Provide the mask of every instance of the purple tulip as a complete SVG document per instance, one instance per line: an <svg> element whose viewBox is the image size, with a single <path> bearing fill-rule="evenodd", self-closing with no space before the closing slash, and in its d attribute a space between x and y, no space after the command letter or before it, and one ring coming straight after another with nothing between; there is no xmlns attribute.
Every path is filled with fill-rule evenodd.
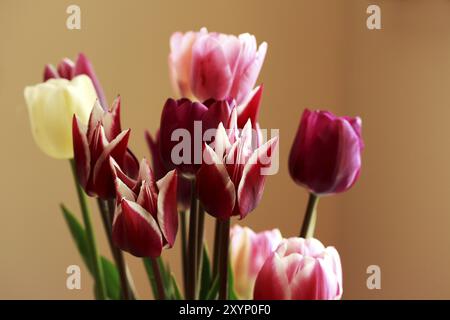
<svg viewBox="0 0 450 320"><path fill-rule="evenodd" d="M327 111L311 111L306 109L302 115L301 122L290 153L289 164L290 173L295 182L306 187L309 191L318 195L339 193L347 190L354 185L360 174L361 164L361 153L364 145L361 134L361 118L338 117Z"/></svg>
<svg viewBox="0 0 450 320"><path fill-rule="evenodd" d="M166 168L170 170L176 167L186 176L192 177L198 169L202 161L202 152L203 136L206 130L217 128L219 123L228 123L230 118L231 112L235 108L233 102L209 100L203 103L197 102L193 102L185 98L178 100L168 99L162 111L160 127L160 150L162 159ZM178 162L173 159L172 152L175 152L174 148L182 142L188 142L188 148L183 149L183 151L189 151L190 155L183 152L176 152L184 160ZM184 133L188 136L189 142L181 137L172 137L175 131Z"/></svg>

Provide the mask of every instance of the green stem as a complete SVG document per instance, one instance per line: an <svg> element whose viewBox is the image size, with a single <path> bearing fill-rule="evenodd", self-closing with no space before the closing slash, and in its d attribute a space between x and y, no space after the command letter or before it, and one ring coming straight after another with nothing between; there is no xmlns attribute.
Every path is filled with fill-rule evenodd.
<svg viewBox="0 0 450 320"><path fill-rule="evenodd" d="M196 268L197 262L197 224L197 210L198 202L196 197L195 186L195 179L192 182L192 188L191 203L190 214L188 248L188 289L186 293L187 299L193 300L196 298L197 276L197 272Z"/></svg>
<svg viewBox="0 0 450 320"><path fill-rule="evenodd" d="M93 268L93 272L97 288L98 298L102 300L106 300L106 288L103 275L103 271L101 267L100 260L97 250L94 233L91 222L89 208L88 208L86 195L80 185L77 176L76 172L75 163L73 159L70 161L79 201L81 210L88 243L89 256L91 260Z"/></svg>
<svg viewBox="0 0 450 320"><path fill-rule="evenodd" d="M157 299L160 300L164 300L166 299L163 282L162 280L161 273L157 259L154 258L150 258L151 263L153 271L157 288L158 295Z"/></svg>
<svg viewBox="0 0 450 320"><path fill-rule="evenodd" d="M314 232L317 218L317 215L316 210L319 198L316 194L312 193L310 193L308 202L300 234L300 237L305 238L311 238L314 236Z"/></svg>
<svg viewBox="0 0 450 320"><path fill-rule="evenodd" d="M111 231L111 238L110 243L112 244L112 248L113 254L119 273L122 292L122 296L124 300L130 300L133 295L131 288L130 288L126 264L122 250L113 244L112 239L112 222L114 217L115 205L115 199L111 199L107 201L108 210L110 219L109 218L110 223L109 227Z"/></svg>
<svg viewBox="0 0 450 320"><path fill-rule="evenodd" d="M97 198L98 207L101 214L102 220L107 237L108 243L115 263L118 269L121 283L121 288L125 288L124 287L126 283L128 289L122 290L122 296L126 301L128 298L133 299L137 297L133 285L133 281L126 265L124 261L123 254L121 250L115 246L112 240L112 220L113 214L110 213L114 211L114 205L110 205L113 203L113 200L107 201Z"/></svg>
<svg viewBox="0 0 450 320"><path fill-rule="evenodd" d="M219 271L220 283L219 296L219 300L226 300L228 296L228 266L229 246L230 220L229 218L224 221L220 222L222 223L221 233L221 237L220 244L221 242L220 254Z"/></svg>
<svg viewBox="0 0 450 320"><path fill-rule="evenodd" d="M198 277L200 280L200 276L202 261L203 255L204 233L204 229L205 211L202 205L199 202L198 209L198 217L197 238L197 267Z"/></svg>
<svg viewBox="0 0 450 320"><path fill-rule="evenodd" d="M216 219L215 226L214 240L213 249L213 276L213 280L217 276L220 252L220 245L221 225L220 220Z"/></svg>
<svg viewBox="0 0 450 320"><path fill-rule="evenodd" d="M181 242L182 252L181 250L182 256L182 268L183 282L185 297L187 293L187 237L186 232L187 228L186 224L186 215L187 215L186 211L182 211L180 212L181 224Z"/></svg>

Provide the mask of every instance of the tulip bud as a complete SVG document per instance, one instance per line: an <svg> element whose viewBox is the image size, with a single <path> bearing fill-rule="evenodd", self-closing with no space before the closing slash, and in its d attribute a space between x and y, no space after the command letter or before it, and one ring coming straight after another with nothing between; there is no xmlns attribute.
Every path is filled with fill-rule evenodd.
<svg viewBox="0 0 450 320"><path fill-rule="evenodd" d="M31 127L34 138L37 144L44 153L54 158L61 159L69 159L73 157L72 134L72 119L73 115L77 116L82 124L86 124L93 106L96 99L96 93L93 85L90 79L86 75L81 75L74 78L70 81L65 79L52 79L34 86L25 87L24 94L29 114Z"/></svg>
<svg viewBox="0 0 450 320"><path fill-rule="evenodd" d="M290 173L295 182L306 187L309 191L318 195L339 193L348 190L355 183L359 176L361 167L361 152L363 148L363 142L361 134L361 118L338 117L327 111L313 111L305 110L302 117L301 122L290 153L289 164Z"/></svg>
<svg viewBox="0 0 450 320"><path fill-rule="evenodd" d="M329 247L325 248L321 242L313 238L306 239L300 238L284 239L276 250L265 262L256 278L254 293L254 300L331 300L340 299L343 293L342 280L342 272L340 258L338 253L334 247Z"/></svg>
<svg viewBox="0 0 450 320"><path fill-rule="evenodd" d="M258 47L254 36L247 33L237 36L211 32L210 34L204 27L198 32L188 32L184 34L178 32L173 34L170 41L171 52L169 56L169 65L172 82L176 90L181 96L190 98L194 96L201 101L212 98L218 100L236 99L239 106L253 89L265 58L268 44L264 42Z"/></svg>
<svg viewBox="0 0 450 320"><path fill-rule="evenodd" d="M175 241L178 226L177 197L176 193L177 187L177 174L175 170L169 172L161 179L156 181L149 164L145 159L141 161L138 179L134 181L123 173L115 161L111 158L111 166L116 176L115 180L117 205L112 227L112 237L114 242L119 248L139 257L159 257L164 247L172 247Z"/></svg>
<svg viewBox="0 0 450 320"><path fill-rule="evenodd" d="M234 275L234 287L240 299L252 299L255 280L262 266L266 260L278 246L282 239L281 232L277 229L256 233L249 228L236 225L230 230L230 237L231 253L230 257L232 270Z"/></svg>

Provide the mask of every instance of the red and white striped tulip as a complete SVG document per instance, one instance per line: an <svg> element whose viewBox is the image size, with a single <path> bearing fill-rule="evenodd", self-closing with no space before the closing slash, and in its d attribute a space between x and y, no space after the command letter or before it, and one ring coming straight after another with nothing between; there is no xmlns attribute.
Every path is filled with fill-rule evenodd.
<svg viewBox="0 0 450 320"><path fill-rule="evenodd" d="M173 246L176 237L178 226L177 195L177 174L175 170L170 171L161 179L156 181L148 161L143 159L140 164L139 175L137 180L127 176L121 170L115 161L111 158L111 166L115 173L116 197L116 210L112 227L112 237L115 244L121 249L139 257L150 257L155 258L160 256L163 248L169 248Z"/></svg>
<svg viewBox="0 0 450 320"><path fill-rule="evenodd" d="M97 196L102 199L109 199L114 198L115 194L114 180L109 161L111 156L128 176L135 177L138 175L139 164L136 158L127 146L130 133L130 129L122 131L120 121L120 96L114 102L111 110L105 111L102 109L98 102L96 102L91 112L87 127L82 123L75 114L73 118L73 126L72 130L73 138L74 157L77 175L81 185L88 195L93 196Z"/></svg>
<svg viewBox="0 0 450 320"><path fill-rule="evenodd" d="M231 124L226 127L233 128L227 133L222 123L219 124L212 147L204 143L203 161L196 175L198 197L207 212L218 219L227 219L234 215L238 215L242 219L258 205L263 193L266 175L262 174L263 169L270 166L278 144L278 137L273 138L264 144L255 149L252 142L253 134L250 119L240 133L236 137L236 125ZM235 111L230 120L236 122Z"/></svg>

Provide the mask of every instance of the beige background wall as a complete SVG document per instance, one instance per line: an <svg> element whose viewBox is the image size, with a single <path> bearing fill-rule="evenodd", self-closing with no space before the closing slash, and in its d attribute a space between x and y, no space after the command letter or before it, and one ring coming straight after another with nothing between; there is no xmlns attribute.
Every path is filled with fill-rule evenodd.
<svg viewBox="0 0 450 320"><path fill-rule="evenodd" d="M0 298L54 298L61 299L92 298L89 276L82 277L82 291L70 291L65 288L65 270L68 264L82 264L57 206L61 202L78 211L68 163L48 158L39 151L32 140L22 93L24 86L41 81L42 68L46 62L55 63L64 56L75 57L79 51L85 52L93 62L110 102L119 92L123 99L123 127L132 127L131 146L139 157L148 156L142 133L147 128L154 132L158 127L160 111L166 98L172 95L167 70L168 39L173 31L197 29L204 26L212 30L230 33L250 32L269 43L269 50L259 81L266 85L260 120L264 128L281 128L281 172L268 180L264 197L260 205L243 223L257 230L279 227L285 236L297 235L306 202L306 192L291 181L287 172L287 156L303 107L326 108L339 114L360 115L363 120L363 133L366 144L361 179L350 192L321 200L317 235L325 244L337 246L344 262L344 298L450 298L450 187L449 148L450 82L450 1L438 0L342 1L262 1L258 0L206 1L24 1L0 0L0 132L2 148L0 190L2 204L0 230ZM366 9L369 3L380 4L382 11L382 31L368 31L365 26ZM81 6L82 13L82 31L70 31L65 28L66 6L75 3ZM382 273L382 291L369 291L366 287L366 267L371 264L381 265ZM128 255L141 297L150 297L147 281L139 260ZM98 215L95 219L101 250L109 255ZM176 248L164 254L178 273L179 252ZM211 241L211 218L207 235Z"/></svg>

